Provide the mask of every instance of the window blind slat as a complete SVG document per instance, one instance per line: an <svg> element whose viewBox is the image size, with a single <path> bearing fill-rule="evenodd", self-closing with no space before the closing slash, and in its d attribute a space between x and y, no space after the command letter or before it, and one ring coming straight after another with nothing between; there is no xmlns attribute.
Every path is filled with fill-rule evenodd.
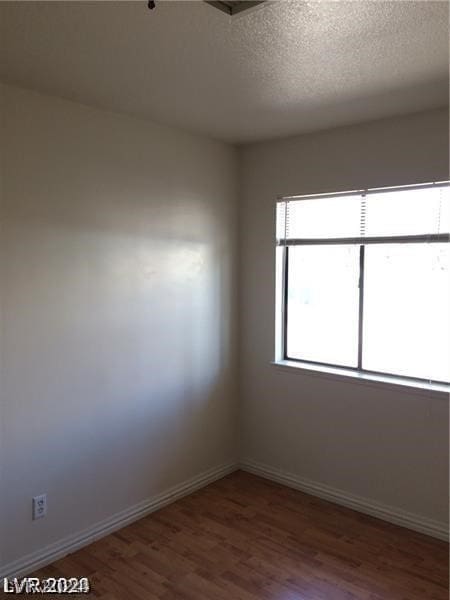
<svg viewBox="0 0 450 600"><path fill-rule="evenodd" d="M292 246L301 245L364 245L377 244L426 243L441 243L450 241L450 234L445 233L439 234L427 234L407 236L373 236L375 237L364 236L345 238L290 238L287 240L277 240L277 246L288 245Z"/></svg>

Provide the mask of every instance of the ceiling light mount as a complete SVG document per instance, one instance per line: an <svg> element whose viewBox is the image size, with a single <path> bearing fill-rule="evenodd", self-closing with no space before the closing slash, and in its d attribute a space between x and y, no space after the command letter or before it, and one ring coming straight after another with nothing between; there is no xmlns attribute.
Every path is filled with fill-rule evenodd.
<svg viewBox="0 0 450 600"><path fill-rule="evenodd" d="M239 0L227 1L223 0L217 1L211 1L205 0L206 3L214 7L231 16L246 11L264 3L267 0Z"/></svg>
<svg viewBox="0 0 450 600"><path fill-rule="evenodd" d="M203 0L208 4L229 15L230 16L247 11L256 7L268 1L266 0L219 0L215 1ZM156 5L156 1L150 0L147 3L148 9L153 10Z"/></svg>

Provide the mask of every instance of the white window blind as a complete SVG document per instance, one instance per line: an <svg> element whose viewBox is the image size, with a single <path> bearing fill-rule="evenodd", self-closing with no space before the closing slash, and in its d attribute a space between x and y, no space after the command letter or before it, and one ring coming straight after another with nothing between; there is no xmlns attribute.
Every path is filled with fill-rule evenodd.
<svg viewBox="0 0 450 600"><path fill-rule="evenodd" d="M449 254L450 228L450 192L449 181L423 185L363 190L346 193L291 197L278 201L276 227L278 272L282 275L278 285L277 308L280 312L281 334L279 346L283 359L332 366L374 374L391 375L429 382L448 383L450 379L450 312L450 258Z"/></svg>
<svg viewBox="0 0 450 600"><path fill-rule="evenodd" d="M404 188L388 188L367 190L343 194L310 196L284 199L277 204L277 243L284 245L332 240L344 240L348 243L365 243L377 242L376 238L400 238L404 236L448 236L450 232L450 190L448 182L431 184L427 186L412 186Z"/></svg>

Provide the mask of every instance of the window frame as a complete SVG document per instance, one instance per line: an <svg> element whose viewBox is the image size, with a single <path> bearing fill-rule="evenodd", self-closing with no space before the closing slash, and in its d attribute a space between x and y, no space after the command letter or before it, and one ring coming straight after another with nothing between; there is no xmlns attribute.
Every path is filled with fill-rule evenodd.
<svg viewBox="0 0 450 600"><path fill-rule="evenodd" d="M371 244L390 244L417 243L421 244L436 243L450 243L450 237L448 233L432 234L339 238L312 238L285 240L281 243L276 239L276 248L282 253L277 258L277 281L276 320L277 338L276 342L277 356L274 364L284 364L295 363L301 366L317 369L323 368L324 372L330 369L334 369L358 376L382 377L413 385L435 384L439 386L450 387L450 381L444 381L428 378L422 378L387 372L364 369L362 365L363 341L364 307L365 255L365 246ZM290 357L287 351L289 271L289 250L290 246L325 245L344 245L346 244L359 245L359 285L357 367ZM364 197L368 194L438 187L450 187L450 181L442 181L424 184L379 188L371 188L349 192L342 192L301 196L279 197L276 203L276 208L280 202L292 200L335 198L352 195L360 195ZM277 218L277 210L275 210L275 222Z"/></svg>

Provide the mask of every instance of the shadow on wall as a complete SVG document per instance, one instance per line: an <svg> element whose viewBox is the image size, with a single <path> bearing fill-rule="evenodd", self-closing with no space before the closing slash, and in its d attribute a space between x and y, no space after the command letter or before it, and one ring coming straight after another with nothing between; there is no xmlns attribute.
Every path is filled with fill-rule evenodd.
<svg viewBox="0 0 450 600"><path fill-rule="evenodd" d="M82 219L69 226L69 220L14 217L5 221L5 328L4 336L6 420L9 425L4 442L9 454L4 488L9 491L5 509L12 523L25 523L23 532L6 530L7 547L3 561L14 560L25 548L34 549L83 528L213 466L229 460L234 432L233 386L230 324L231 310L231 256L226 245L211 233L212 227L203 221L198 239L180 239L174 225L164 237L160 223L153 233L151 225L136 224L136 233L121 231L121 216L116 209L115 222L101 228L81 226ZM49 514L44 521L30 523L29 498L45 491L49 498Z"/></svg>

